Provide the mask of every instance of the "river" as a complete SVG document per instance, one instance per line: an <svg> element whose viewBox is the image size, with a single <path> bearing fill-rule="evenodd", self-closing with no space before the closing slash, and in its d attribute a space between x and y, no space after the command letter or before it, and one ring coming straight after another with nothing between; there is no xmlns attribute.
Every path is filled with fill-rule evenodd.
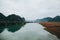
<svg viewBox="0 0 60 40"><path fill-rule="evenodd" d="M0 40L57 40L59 39L55 36L46 31L45 31L43 26L37 23L27 23L26 25L21 28L21 29L14 33L12 33L8 31L7 30L6 28L0 35Z"/></svg>

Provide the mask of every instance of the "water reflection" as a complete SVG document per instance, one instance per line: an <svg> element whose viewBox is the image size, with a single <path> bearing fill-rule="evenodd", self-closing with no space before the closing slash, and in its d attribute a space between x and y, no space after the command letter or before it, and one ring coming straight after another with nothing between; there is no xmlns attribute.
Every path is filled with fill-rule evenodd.
<svg viewBox="0 0 60 40"><path fill-rule="evenodd" d="M8 32L6 28L5 31L0 34L0 39L3 40L58 40L56 37L43 29L44 27L42 25L35 23L29 23L27 24L18 31L14 33L9 32L9 30Z"/></svg>

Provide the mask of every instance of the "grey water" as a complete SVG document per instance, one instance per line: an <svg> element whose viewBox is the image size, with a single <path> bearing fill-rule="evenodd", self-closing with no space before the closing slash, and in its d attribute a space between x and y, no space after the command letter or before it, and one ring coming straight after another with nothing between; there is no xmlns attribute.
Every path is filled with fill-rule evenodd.
<svg viewBox="0 0 60 40"><path fill-rule="evenodd" d="M4 30L0 35L0 40L59 40L57 37L51 34L45 30L44 31L44 27L41 25L37 23L27 23L26 25L21 28L21 29L14 33L7 31L7 29Z"/></svg>

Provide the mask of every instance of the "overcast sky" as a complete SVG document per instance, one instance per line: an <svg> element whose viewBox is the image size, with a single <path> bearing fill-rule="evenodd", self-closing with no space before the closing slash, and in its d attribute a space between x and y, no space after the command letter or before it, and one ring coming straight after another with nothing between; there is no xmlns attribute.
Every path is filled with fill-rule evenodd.
<svg viewBox="0 0 60 40"><path fill-rule="evenodd" d="M0 13L1 11L4 15L8 16L10 14L16 14L20 16L24 17L29 20L42 19L40 18L49 17L55 17L56 15L60 15L60 0L0 0Z"/></svg>

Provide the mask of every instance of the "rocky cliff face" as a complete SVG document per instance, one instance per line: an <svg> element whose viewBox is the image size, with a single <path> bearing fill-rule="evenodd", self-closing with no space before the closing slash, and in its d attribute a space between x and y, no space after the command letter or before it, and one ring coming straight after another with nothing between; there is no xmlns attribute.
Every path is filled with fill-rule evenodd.
<svg viewBox="0 0 60 40"><path fill-rule="evenodd" d="M60 22L43 22L39 24L43 25L45 27L45 31L46 30L54 35L56 35L60 40Z"/></svg>

